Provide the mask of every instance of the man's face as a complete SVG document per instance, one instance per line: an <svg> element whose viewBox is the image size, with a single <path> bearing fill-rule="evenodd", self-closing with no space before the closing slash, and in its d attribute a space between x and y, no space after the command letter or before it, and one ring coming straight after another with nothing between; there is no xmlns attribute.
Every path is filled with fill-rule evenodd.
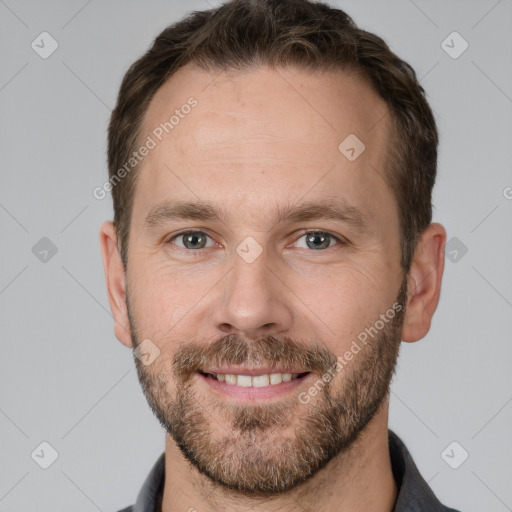
<svg viewBox="0 0 512 512"><path fill-rule="evenodd" d="M398 211L393 195L383 179L389 124L386 105L360 78L343 72L311 73L297 70L258 68L245 73L207 72L185 66L155 94L142 124L141 141L150 135L157 143L142 162L137 180L131 223L126 288L132 341L158 347L159 355L149 366L136 359L139 378L153 411L182 451L201 472L224 486L252 493L276 493L295 487L352 444L356 437L382 409L397 356L405 301L405 280L401 269ZM178 109L180 121L159 141L154 130ZM183 203L212 206L203 213L177 207ZM198 103L193 109L180 109L192 95ZM353 133L366 145L364 151L353 134L339 150L340 143ZM334 206L338 215L323 214L322 210Z"/></svg>

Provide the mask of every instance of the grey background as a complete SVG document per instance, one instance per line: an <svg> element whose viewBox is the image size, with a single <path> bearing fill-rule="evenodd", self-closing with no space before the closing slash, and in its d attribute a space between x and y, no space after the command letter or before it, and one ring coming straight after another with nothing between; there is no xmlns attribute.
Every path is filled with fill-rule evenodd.
<svg viewBox="0 0 512 512"><path fill-rule="evenodd" d="M152 415L139 388L131 353L116 340L105 288L98 238L99 223L113 215L110 196L99 202L91 192L106 181L106 126L124 72L163 28L192 10L219 4L212 1L70 1L0 0L0 131L2 171L0 175L0 309L2 332L0 366L0 511L114 511L133 502L145 476L164 447L164 433ZM422 473L442 502L467 512L512 510L511 468L512 385L512 239L511 234L512 188L512 1L351 1L331 2L347 11L361 27L378 33L417 70L437 118L441 136L438 182L435 191L435 220L444 223L454 251L446 265L442 298L429 335L417 344L403 344L391 400L390 425L405 441ZM42 59L30 46L43 30L49 32L60 46L48 59ZM58 452L58 459L47 469L42 469L30 455L45 440ZM455 60L440 45L455 30L469 43L469 48ZM441 454L455 440L470 456L457 470L450 467ZM46 236L58 251L41 262L38 243ZM461 449L447 450L452 464L460 463ZM460 41L447 39L453 51L461 48Z"/></svg>

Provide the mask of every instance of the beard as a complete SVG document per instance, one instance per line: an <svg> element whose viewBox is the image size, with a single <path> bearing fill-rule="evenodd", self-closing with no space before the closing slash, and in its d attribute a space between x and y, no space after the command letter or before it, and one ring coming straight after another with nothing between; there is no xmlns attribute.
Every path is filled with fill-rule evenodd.
<svg viewBox="0 0 512 512"><path fill-rule="evenodd" d="M388 395L398 356L405 308L407 283L404 279L395 303L402 307L392 309L396 314L367 342L346 366L340 369L337 356L318 344L270 336L248 342L235 335L228 335L210 343L190 342L180 348L170 362L161 357L160 363L146 366L134 355L138 377L148 404L164 429L172 438L184 456L199 472L224 488L252 497L273 495L288 491L306 481L336 457L347 452L379 410ZM319 377L314 384L318 392L305 403L293 392L268 404L237 404L217 398L216 394L202 395L197 392L197 380L202 378L198 372L205 368L224 365L240 365L245 363L254 367L259 365L301 368ZM142 340L129 307L127 294L127 305L134 350ZM337 374L331 379L325 379L326 374L334 375L333 368Z"/></svg>

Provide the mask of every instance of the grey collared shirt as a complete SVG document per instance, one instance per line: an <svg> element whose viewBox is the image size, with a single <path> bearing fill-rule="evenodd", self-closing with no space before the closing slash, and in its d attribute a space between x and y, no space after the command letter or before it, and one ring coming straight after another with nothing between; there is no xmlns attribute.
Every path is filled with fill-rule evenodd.
<svg viewBox="0 0 512 512"><path fill-rule="evenodd" d="M389 447L393 473L398 489L398 496L392 512L459 512L441 504L419 472L410 454L401 439L392 431L388 430ZM158 512L158 506L159 498L163 491L165 476L165 453L162 453L151 470L138 494L135 505L126 508L118 512Z"/></svg>

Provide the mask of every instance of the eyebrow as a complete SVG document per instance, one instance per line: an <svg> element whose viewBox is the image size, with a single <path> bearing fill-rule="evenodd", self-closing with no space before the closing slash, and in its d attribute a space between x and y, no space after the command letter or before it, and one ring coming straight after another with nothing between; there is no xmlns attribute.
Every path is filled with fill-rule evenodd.
<svg viewBox="0 0 512 512"><path fill-rule="evenodd" d="M286 205L278 205L274 214L274 223L278 224L319 220L333 220L344 223L358 230L369 230L369 216L363 211L338 199L337 200L311 201L298 204ZM211 204L203 201L192 202L174 201L167 201L152 208L147 215L144 222L144 231L150 231L173 221L186 220L213 221L227 222L229 216L227 211L223 206Z"/></svg>

